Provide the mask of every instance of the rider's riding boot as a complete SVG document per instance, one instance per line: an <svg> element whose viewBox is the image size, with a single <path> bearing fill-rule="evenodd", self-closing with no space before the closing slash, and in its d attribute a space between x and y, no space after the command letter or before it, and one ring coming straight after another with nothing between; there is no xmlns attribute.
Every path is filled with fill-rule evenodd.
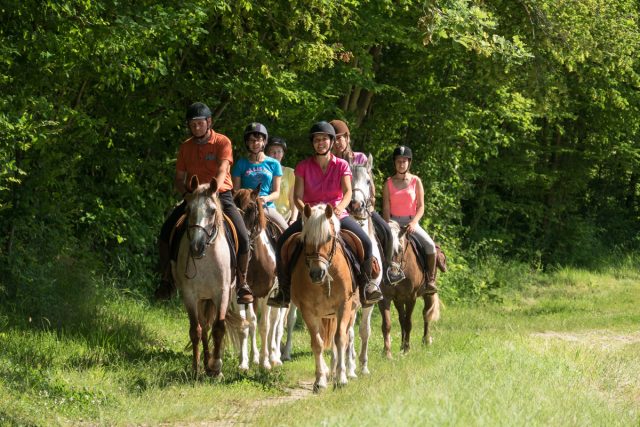
<svg viewBox="0 0 640 427"><path fill-rule="evenodd" d="M405 275L401 268L400 264L393 261L394 253L394 248L392 239L387 239L385 250L385 258L386 262L385 275L387 280L390 285L394 285L401 281L405 278Z"/></svg>
<svg viewBox="0 0 640 427"><path fill-rule="evenodd" d="M237 265L237 304L249 304L253 302L253 295L251 290L247 282L247 272L249 261L249 252L242 254L238 254Z"/></svg>
<svg viewBox="0 0 640 427"><path fill-rule="evenodd" d="M278 286L277 293L268 299L267 303L269 306L286 308L289 307L290 299L290 285L291 279L288 271L280 271L283 270L287 270L289 266L278 266L278 270L277 274L278 280Z"/></svg>
<svg viewBox="0 0 640 427"><path fill-rule="evenodd" d="M161 240L158 242L159 252L159 260L158 269L161 275L161 280L159 286L155 289L154 295L156 300L169 300L176 294L176 290L171 272L170 257L170 250L169 243Z"/></svg>
<svg viewBox="0 0 640 427"><path fill-rule="evenodd" d="M425 281L421 287L418 292L418 296L425 295L431 295L437 293L438 289L435 284L436 278L436 267L437 269L436 259L437 253L427 254L427 268Z"/></svg>
<svg viewBox="0 0 640 427"><path fill-rule="evenodd" d="M364 300L363 305L370 305L378 302L383 299L383 296L381 290L375 282L372 277L373 257L368 258L370 259L365 260L362 266L362 270L364 289Z"/></svg>

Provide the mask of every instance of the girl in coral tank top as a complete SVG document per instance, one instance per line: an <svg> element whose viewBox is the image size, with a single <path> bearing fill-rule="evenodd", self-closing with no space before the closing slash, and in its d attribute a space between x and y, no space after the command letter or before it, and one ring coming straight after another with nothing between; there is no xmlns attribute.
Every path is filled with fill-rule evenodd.
<svg viewBox="0 0 640 427"><path fill-rule="evenodd" d="M407 233L414 234L419 239L427 254L427 281L421 290L421 293L431 294L437 292L435 285L436 253L436 248L433 240L425 230L420 225L420 220L424 213L424 189L420 178L409 172L412 159L412 153L410 148L405 146L399 146L394 151L393 155L395 174L387 179L383 188L383 216L386 221L393 220L406 227Z"/></svg>

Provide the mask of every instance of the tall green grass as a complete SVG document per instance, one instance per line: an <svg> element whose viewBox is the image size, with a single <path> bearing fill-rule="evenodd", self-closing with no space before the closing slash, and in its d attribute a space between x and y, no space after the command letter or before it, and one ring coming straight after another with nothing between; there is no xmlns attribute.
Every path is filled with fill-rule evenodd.
<svg viewBox="0 0 640 427"><path fill-rule="evenodd" d="M225 357L222 382L191 374L187 319L178 299L166 304L151 304L144 296L124 290L123 286L72 276L91 289L94 303L73 314L43 307L31 312L23 307L0 305L0 425L124 425L172 423L232 422L262 425L414 425L638 425L640 421L640 358L640 313L636 308L640 298L640 272L636 258L630 257L594 271L560 267L546 273L521 264L500 264L493 260L471 269L453 269L442 277L443 318L433 329L434 345L422 347L421 301L415 311L411 352L399 355L399 328L393 312L393 361L383 358L379 313L374 310L370 357L371 375L351 381L346 387L314 395L307 391L313 379L314 366L306 330L299 324L294 337L294 359L270 373L254 368L244 375L236 369L237 361L230 350ZM294 389L296 398L286 399Z"/></svg>

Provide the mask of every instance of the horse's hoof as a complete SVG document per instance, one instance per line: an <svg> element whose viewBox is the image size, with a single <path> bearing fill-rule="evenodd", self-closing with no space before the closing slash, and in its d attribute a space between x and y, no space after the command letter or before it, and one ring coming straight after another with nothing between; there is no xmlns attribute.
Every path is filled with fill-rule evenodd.
<svg viewBox="0 0 640 427"><path fill-rule="evenodd" d="M272 367L270 363L266 362L261 365L261 368L268 371L271 370Z"/></svg>
<svg viewBox="0 0 640 427"><path fill-rule="evenodd" d="M281 357L281 360L284 361L291 361L291 357L290 354L286 353L283 353Z"/></svg>
<svg viewBox="0 0 640 427"><path fill-rule="evenodd" d="M238 370L242 372L243 373L245 373L249 371L249 367L248 364L242 364L238 366Z"/></svg>
<svg viewBox="0 0 640 427"><path fill-rule="evenodd" d="M318 383L314 383L313 388L313 393L316 394L320 393L321 392L326 389L326 384L323 385Z"/></svg>
<svg viewBox="0 0 640 427"><path fill-rule="evenodd" d="M370 373L369 369L367 367L363 367L365 368L362 368L361 373L363 375L369 375Z"/></svg>
<svg viewBox="0 0 640 427"><path fill-rule="evenodd" d="M271 364L274 367L278 367L283 365L282 361L280 360L273 360L272 359Z"/></svg>
<svg viewBox="0 0 640 427"><path fill-rule="evenodd" d="M355 379L357 378L357 374L354 372L352 371L347 374L347 377L351 379Z"/></svg>

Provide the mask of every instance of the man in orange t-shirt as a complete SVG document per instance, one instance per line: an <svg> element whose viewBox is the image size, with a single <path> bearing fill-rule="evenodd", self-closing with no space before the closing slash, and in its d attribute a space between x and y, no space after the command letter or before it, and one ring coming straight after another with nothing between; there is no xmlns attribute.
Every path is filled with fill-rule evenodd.
<svg viewBox="0 0 640 427"><path fill-rule="evenodd" d="M232 147L230 139L224 135L215 132L211 127L211 111L205 104L197 102L188 107L186 117L189 128L192 136L181 144L178 154L174 184L176 190L183 195L188 191L185 183L190 182L192 176L196 175L200 183L206 183L215 178L218 184L218 193L224 212L233 222L238 235L237 286L238 304L248 304L254 301L251 290L246 281L246 276L249 259L249 238L244 222L234 203L231 191L233 187L230 171L233 162ZM168 299L175 294L176 289L172 279L170 267L170 257L169 236L176 223L187 207L184 201L177 206L164 223L159 237L160 271L162 275L160 284L155 293L156 299Z"/></svg>

